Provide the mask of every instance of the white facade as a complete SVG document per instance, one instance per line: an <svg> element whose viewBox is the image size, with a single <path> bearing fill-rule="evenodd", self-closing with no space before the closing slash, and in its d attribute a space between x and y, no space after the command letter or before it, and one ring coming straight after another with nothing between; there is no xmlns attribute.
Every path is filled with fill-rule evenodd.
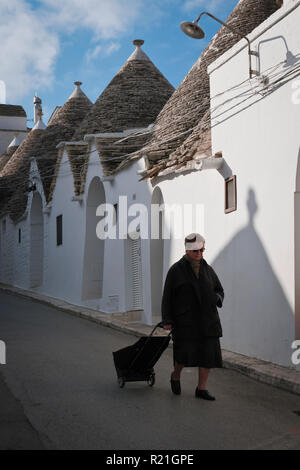
<svg viewBox="0 0 300 470"><path fill-rule="evenodd" d="M28 193L27 207L22 217L16 222L12 221L9 214L1 218L1 227L0 248L1 252L0 275L0 281L6 284L11 284L26 289L35 288L36 291L42 292L43 288L41 282L33 282L34 278L41 277L43 280L44 260L46 254L47 226L43 209L46 205L42 184L34 157L31 161L29 177L29 181L36 186L36 191Z"/></svg>
<svg viewBox="0 0 300 470"><path fill-rule="evenodd" d="M143 281L140 285L141 293L133 291L131 265L132 261L130 240L117 238L101 241L96 235L96 227L101 218L96 216L96 210L99 205L105 203L113 205L118 204L118 216L122 217L123 211L120 205L131 207L131 203L142 202L150 206L151 202L151 191L148 184L137 184L138 177L137 172L143 164L143 159L126 168L111 180L104 177L95 144L91 149L86 177L85 192L81 197L74 197L74 181L66 150L64 150L60 165L52 200L50 204L51 210L47 217L47 237L45 258L44 285L43 290L45 294L71 302L77 305L84 305L108 313L126 312L143 309L142 320L151 322L151 306L147 304L147 288L150 273L144 267L149 265L148 240L141 240L140 259L136 259L137 267L140 271L140 276ZM63 242L61 246L56 245L56 217L62 214L63 226ZM116 226L118 235L119 226L123 223L119 219ZM132 297L135 292L135 296L140 295L141 303L137 303L137 297ZM127 220L122 225L130 229Z"/></svg>
<svg viewBox="0 0 300 470"><path fill-rule="evenodd" d="M286 75L296 67L299 59L300 43L298 32L300 17L300 8L293 9L298 2L289 2L251 34L252 48L259 53L258 63L254 60L253 68L259 70L260 77L249 80L247 51L243 40L209 67L211 90L212 132L213 154L221 151L225 161L221 171L209 170L166 179L158 183L166 204L185 201L204 204L204 227L198 227L207 240L205 257L218 274L225 288L225 301L221 314L224 336L221 344L226 349L291 367L291 343L300 337L300 331L295 329L295 311L299 323L299 258L299 222L300 218L299 189L299 137L300 103L295 98L295 77ZM224 180L232 175L237 175L237 211L225 215L224 210ZM174 242L164 270L182 254L182 246ZM264 86L260 80L261 75L269 79L269 85ZM296 188L297 165L298 169L298 187ZM274 81L282 78L275 86Z"/></svg>
<svg viewBox="0 0 300 470"><path fill-rule="evenodd" d="M246 50L237 53L238 45L210 67L212 105L213 151L221 150L228 166L238 179L238 211L227 216L222 228L224 244L220 253L214 260L214 265L226 275L226 284L234 282L236 287L225 308L225 339L227 347L249 355L290 366L291 342L300 338L300 328L295 332L295 322L299 321L300 309L295 304L296 285L295 272L299 277L299 267L296 263L300 240L295 237L295 220L300 218L299 207L295 206L296 178L300 144L299 136L300 106L295 97L295 86L300 64L300 42L298 31L300 16L299 2L290 1L251 34L252 49L258 52L256 67L268 82L264 90L258 78L249 83L245 76ZM232 262L232 271L228 277L226 259ZM292 71L298 68L293 77Z"/></svg>

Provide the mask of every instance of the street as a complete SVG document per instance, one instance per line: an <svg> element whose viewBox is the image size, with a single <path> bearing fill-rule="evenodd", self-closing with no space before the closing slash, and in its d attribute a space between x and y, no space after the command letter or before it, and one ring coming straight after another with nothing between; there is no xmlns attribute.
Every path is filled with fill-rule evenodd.
<svg viewBox="0 0 300 470"><path fill-rule="evenodd" d="M217 398L216 402L208 402L194 398L194 392L197 382L197 369L185 369L182 376L182 396L172 396L169 384L172 361L172 348L168 349L155 367L156 383L152 389L146 382L127 383L124 389L119 389L111 352L136 342L137 338L68 314L46 305L22 297L0 292L0 339L6 343L6 365L0 365L0 382L2 376L11 394L21 404L27 420L35 431L37 444L47 449L116 449L120 450L145 449L209 449L300 449L300 416L295 412L300 410L300 397L258 382L228 369L212 370L207 389ZM1 409L5 410L8 404L1 402ZM3 422L0 424L3 433ZM1 421L4 413L0 413Z"/></svg>

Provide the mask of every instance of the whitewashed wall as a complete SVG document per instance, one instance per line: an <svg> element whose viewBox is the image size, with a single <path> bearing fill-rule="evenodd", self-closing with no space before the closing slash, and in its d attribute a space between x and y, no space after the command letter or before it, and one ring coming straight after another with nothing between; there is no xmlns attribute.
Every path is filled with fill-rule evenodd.
<svg viewBox="0 0 300 470"><path fill-rule="evenodd" d="M237 90L225 91L243 82L246 78L244 71L248 58L245 50L234 56L229 53L211 67L211 88L213 115L213 143L215 151L221 150L228 165L238 177L238 211L227 218L226 236L231 235L231 241L226 254L240 265L244 261L239 271L244 284L232 298L230 305L230 316L225 324L228 335L228 346L237 348L245 353L290 366L291 343L295 338L295 254L294 193L296 189L296 176L300 143L299 135L300 105L295 102L295 80L283 82L280 88L273 88L272 93L264 95L264 91L257 89L261 94L256 93L244 103ZM287 80L287 74L299 64L300 41L298 31L300 16L299 2L288 3L254 32L252 46L260 55L255 66L270 82L267 93L274 81L280 79ZM242 88L243 93L249 95L258 82L255 78L251 84L247 80ZM220 255L214 263L221 264L225 255ZM238 312L243 312L243 321L237 320ZM245 332L253 330L251 336ZM224 112L221 118L216 115ZM243 239L249 251L242 243Z"/></svg>
<svg viewBox="0 0 300 470"><path fill-rule="evenodd" d="M105 310L110 311L111 300L116 301L118 296L119 312L130 310L130 298L131 292L128 291L130 288L126 280L128 276L128 262L130 261L126 255L126 251L128 243L127 240L117 238L116 240L106 240L105 251L104 303L106 303ZM128 211L135 204L144 204L148 209L148 217L150 213L151 198L152 190L149 182L145 183L138 183L139 176L137 174L138 170L144 169L144 161L141 159L117 174L112 182L106 182L105 185L107 202L114 204L119 202L119 196L123 197L127 196L127 203ZM150 240L141 234L142 305L143 305L142 322L151 324L152 320L151 301L149 289L150 281ZM126 224L130 232L130 223L136 217L129 217ZM121 214L119 205L119 226ZM137 218L140 214L137 212ZM148 224L151 222L148 218Z"/></svg>
<svg viewBox="0 0 300 470"><path fill-rule="evenodd" d="M14 226L15 251L14 262L14 285L18 287L28 289L29 287L29 270L30 266L29 262L30 258L30 225L29 218L25 218L16 224ZM21 243L19 243L19 228L21 231Z"/></svg>
<svg viewBox="0 0 300 470"><path fill-rule="evenodd" d="M74 194L73 177L66 151L64 151L51 204L52 208L48 220L45 267L45 275L44 292L48 295L68 301L78 305L83 305L100 310L106 313L124 312L128 310L128 296L126 280L127 270L125 259L126 240L120 239L105 239L104 263L103 296L98 299L82 299L82 290L85 240L86 228L86 201L90 185L94 178L103 178L102 170L96 148L92 146L86 178L85 192L81 201L71 201ZM119 203L119 196L127 196L129 208L132 203L143 202L149 206L151 202L151 190L148 183L144 184L137 184L138 177L137 172L144 165L142 160L132 165L116 175L113 181L103 181L106 203L114 204ZM145 322L151 323L151 304L149 304L149 293L147 287L150 281L149 262L149 240L142 240L143 309L143 318ZM56 246L56 216L63 214L63 246Z"/></svg>
<svg viewBox="0 0 300 470"><path fill-rule="evenodd" d="M27 135L27 122L26 117L18 117L0 116L0 156L6 150L8 146L14 138L14 133L19 131L18 138L22 141Z"/></svg>
<svg viewBox="0 0 300 470"><path fill-rule="evenodd" d="M76 305L80 303L82 267L82 250L84 239L84 209L80 203L72 201L74 194L73 178L69 162L66 151L64 151L51 204L51 211L47 218L47 237L45 255L44 291L47 295L69 301L73 301ZM56 216L63 215L63 244L57 247L56 226Z"/></svg>
<svg viewBox="0 0 300 470"><path fill-rule="evenodd" d="M1 228L1 235L0 270L1 282L14 285L26 289L30 289L30 278L29 280L31 258L30 241L31 233L30 218L33 193L29 191L26 209L22 217L18 221L13 221L8 214L0 220ZM30 174L30 181L36 185L36 192L42 199L43 207L46 204L43 189L35 159L31 159ZM47 228L44 221L44 244L47 237ZM43 291L43 285L33 290L39 291ZM6 229L4 234L3 223L6 219ZM19 228L21 231L21 237L19 243ZM45 254L45 245L44 252Z"/></svg>
<svg viewBox="0 0 300 470"><path fill-rule="evenodd" d="M209 170L163 181L159 184L166 203L182 200L182 195L192 203L204 203L204 227L202 231L207 241L206 260L214 267L224 286L226 294L224 308L220 311L224 334L222 341L223 348L291 367L292 342L295 338L295 293L294 194L296 187L296 173L300 143L299 138L300 106L292 102L292 82L288 82L268 95L258 94L250 96L257 83L256 78L249 83L247 50L238 51L245 43L241 42L210 67L212 107L212 122L213 152L222 151L226 163L221 171ZM300 18L300 8L287 14L295 2L290 2L251 34L260 56L259 66L262 72L285 60L287 49L295 56L300 52L298 29ZM232 174L237 175L238 189L238 210L228 215L224 214L224 179ZM168 260L165 258L166 268L183 254L182 246L177 242L173 242ZM273 73L282 75L291 70L291 66L278 66Z"/></svg>
<svg viewBox="0 0 300 470"><path fill-rule="evenodd" d="M9 284L13 284L14 278L14 258L15 236L14 225L12 221L9 216L1 217L0 236L0 261L1 259L0 268L0 278L2 283Z"/></svg>

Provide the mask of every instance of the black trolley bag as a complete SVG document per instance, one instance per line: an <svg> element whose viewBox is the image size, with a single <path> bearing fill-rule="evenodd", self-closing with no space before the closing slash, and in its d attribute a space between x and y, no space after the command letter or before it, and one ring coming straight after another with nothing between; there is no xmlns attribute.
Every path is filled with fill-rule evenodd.
<svg viewBox="0 0 300 470"><path fill-rule="evenodd" d="M162 322L156 325L148 337L142 337L134 344L113 353L113 357L118 379L119 387L123 388L126 382L147 381L149 386L153 386L155 382L155 377L154 366L168 346L171 338L171 332L166 336L152 336L157 328L162 327Z"/></svg>

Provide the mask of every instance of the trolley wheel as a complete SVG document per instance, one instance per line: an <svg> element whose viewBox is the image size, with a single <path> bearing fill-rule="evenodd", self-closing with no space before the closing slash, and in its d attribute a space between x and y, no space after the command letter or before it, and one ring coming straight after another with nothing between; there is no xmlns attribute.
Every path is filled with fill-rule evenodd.
<svg viewBox="0 0 300 470"><path fill-rule="evenodd" d="M118 383L120 388L124 388L125 384L125 379L123 377L119 377L118 379Z"/></svg>
<svg viewBox="0 0 300 470"><path fill-rule="evenodd" d="M153 387L155 383L155 374L151 374L148 380L148 385L151 387Z"/></svg>

